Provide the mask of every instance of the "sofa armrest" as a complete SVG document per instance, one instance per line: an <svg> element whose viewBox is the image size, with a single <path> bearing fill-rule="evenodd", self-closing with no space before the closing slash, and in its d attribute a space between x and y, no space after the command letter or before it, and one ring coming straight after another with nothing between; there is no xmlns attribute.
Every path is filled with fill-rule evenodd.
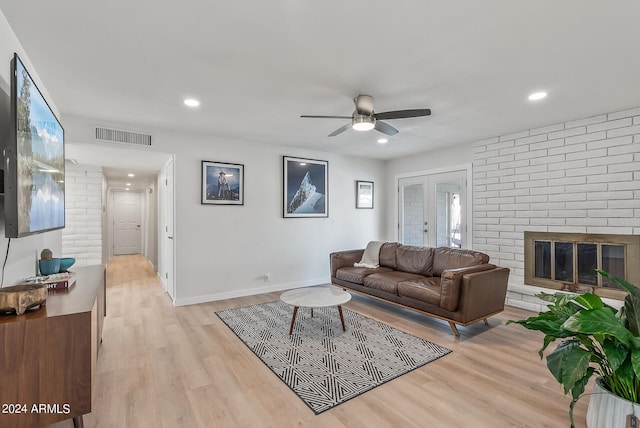
<svg viewBox="0 0 640 428"><path fill-rule="evenodd" d="M353 267L354 263L359 262L362 258L365 249L359 249L357 250L352 250L330 253L330 259L331 277L334 278L336 277L336 273L339 268L350 266Z"/></svg>
<svg viewBox="0 0 640 428"><path fill-rule="evenodd" d="M467 267L443 270L441 277L441 294L440 307L446 310L453 311L458 307L463 276L468 274L496 269L496 265L485 263Z"/></svg>
<svg viewBox="0 0 640 428"><path fill-rule="evenodd" d="M471 273L463 276L461 285L460 298L458 309L461 313L463 322L469 322L480 319L504 310L505 301L508 284L508 279L510 271L508 268L498 267L491 270L480 272Z"/></svg>

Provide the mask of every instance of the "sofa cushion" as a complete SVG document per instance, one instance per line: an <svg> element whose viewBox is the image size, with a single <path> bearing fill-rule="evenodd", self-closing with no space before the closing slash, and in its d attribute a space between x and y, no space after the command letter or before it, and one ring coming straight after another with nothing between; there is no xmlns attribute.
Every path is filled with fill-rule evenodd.
<svg viewBox="0 0 640 428"><path fill-rule="evenodd" d="M380 249L379 259L379 263L381 267L387 267L395 270L397 268L396 261L396 255L397 249L400 244L393 242L391 243L385 243Z"/></svg>
<svg viewBox="0 0 640 428"><path fill-rule="evenodd" d="M489 256L483 253L477 251L444 247L439 247L434 250L433 265L433 276L441 276L443 271L450 269L473 266L489 262Z"/></svg>
<svg viewBox="0 0 640 428"><path fill-rule="evenodd" d="M336 271L336 278L346 281L363 285L364 283L364 278L369 275L380 272L387 272L392 270L384 267L376 268L366 268L346 267L342 267Z"/></svg>
<svg viewBox="0 0 640 428"><path fill-rule="evenodd" d="M404 272L413 273L425 276L432 276L433 260L434 249L427 247L421 247L404 245L400 245L397 250L397 270Z"/></svg>
<svg viewBox="0 0 640 428"><path fill-rule="evenodd" d="M426 277L416 274L397 271L390 271L388 272L376 273L369 275L364 278L364 286L397 295L398 283L404 281L426 279Z"/></svg>
<svg viewBox="0 0 640 428"><path fill-rule="evenodd" d="M436 306L440 306L441 298L440 278L436 277L432 277L421 280L403 281L398 284L398 296L407 297L428 303Z"/></svg>

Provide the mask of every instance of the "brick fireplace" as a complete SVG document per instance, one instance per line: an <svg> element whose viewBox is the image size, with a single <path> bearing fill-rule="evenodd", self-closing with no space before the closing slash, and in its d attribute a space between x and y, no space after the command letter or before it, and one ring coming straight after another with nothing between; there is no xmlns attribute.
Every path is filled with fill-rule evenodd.
<svg viewBox="0 0 640 428"><path fill-rule="evenodd" d="M563 233L593 235L640 235L640 107L633 109L569 121L484 140L474 143L473 168L473 248L490 255L492 263L511 268L507 304L533 310L542 310L547 304L534 297L539 291L554 292L549 283L531 285L525 272L525 232ZM578 248L579 239L569 245L558 245L558 251L591 252L591 262L601 263L602 246ZM632 264L640 265L640 259L637 255L625 258L626 267ZM612 250L611 259L619 249L605 248L605 256ZM539 251L544 251L545 245L539 243ZM619 305L620 301L611 299L610 303ZM551 239L547 249L551 252Z"/></svg>

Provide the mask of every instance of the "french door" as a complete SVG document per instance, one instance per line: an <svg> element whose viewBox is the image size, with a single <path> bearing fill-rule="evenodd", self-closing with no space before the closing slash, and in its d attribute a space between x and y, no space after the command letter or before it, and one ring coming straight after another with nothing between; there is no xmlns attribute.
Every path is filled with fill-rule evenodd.
<svg viewBox="0 0 640 428"><path fill-rule="evenodd" d="M467 170L448 172L409 177L399 179L399 241L407 245L437 247L441 246L457 248L470 248L467 233Z"/></svg>

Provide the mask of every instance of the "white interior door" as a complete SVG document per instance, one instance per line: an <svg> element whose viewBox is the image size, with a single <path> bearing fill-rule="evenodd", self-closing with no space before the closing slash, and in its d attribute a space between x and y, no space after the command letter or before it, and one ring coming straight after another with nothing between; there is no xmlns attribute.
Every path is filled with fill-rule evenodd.
<svg viewBox="0 0 640 428"><path fill-rule="evenodd" d="M141 194L137 192L117 191L113 191L113 255L136 254L140 254L142 250L142 201Z"/></svg>
<svg viewBox="0 0 640 428"><path fill-rule="evenodd" d="M407 245L438 247L471 248L467 238L467 170L456 171L424 175L399 179L399 241Z"/></svg>

